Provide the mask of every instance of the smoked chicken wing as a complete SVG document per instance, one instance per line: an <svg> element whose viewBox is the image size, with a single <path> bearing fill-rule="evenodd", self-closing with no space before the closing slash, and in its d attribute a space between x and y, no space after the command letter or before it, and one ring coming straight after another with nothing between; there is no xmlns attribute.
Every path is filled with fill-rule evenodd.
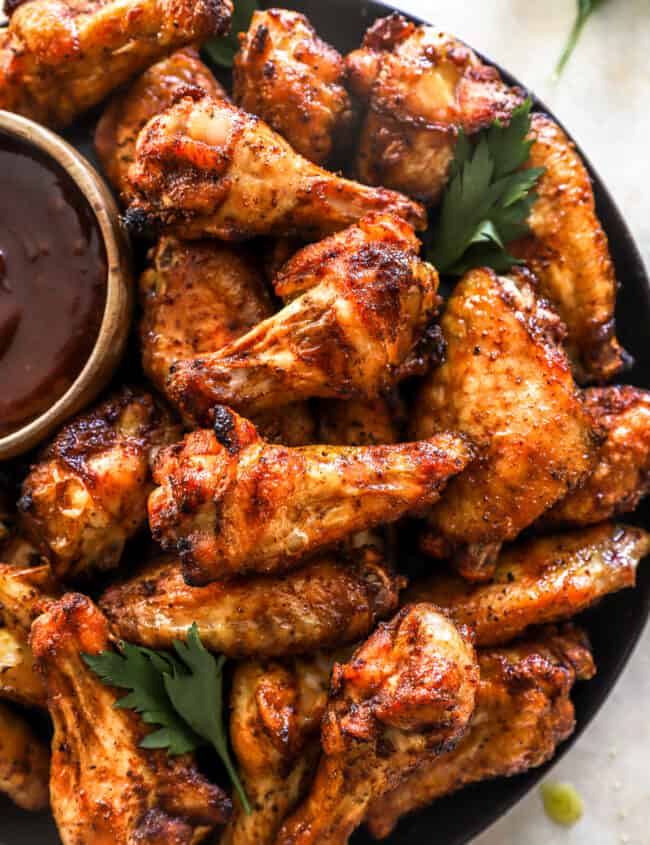
<svg viewBox="0 0 650 845"><path fill-rule="evenodd" d="M48 787L49 767L49 755L47 747L37 737L25 719L7 705L0 701L0 792L9 796L15 804L23 809L33 811L44 810L48 805L49 791Z"/></svg>
<svg viewBox="0 0 650 845"><path fill-rule="evenodd" d="M30 0L17 6L6 29L0 29L0 109L17 112L39 122L59 128L69 125L83 112L99 103L114 89L127 82L154 62L179 48L228 31L233 8L231 0L96 0L84 3L74 0Z"/></svg>
<svg viewBox="0 0 650 845"><path fill-rule="evenodd" d="M344 228L372 211L392 211L420 228L426 228L426 214L423 208L402 195L383 188L370 188L329 173L296 153L289 144L261 120L224 101L197 94L185 97L146 125L138 139L135 161L128 174L137 197L127 213L127 222L133 231L160 223L182 238L216 237L225 240L241 240L260 235L297 234L316 238Z"/></svg>
<svg viewBox="0 0 650 845"><path fill-rule="evenodd" d="M495 68L486 65L463 43L431 26L415 26L396 13L374 23L366 34L362 48L350 54L347 59L351 88L367 107L358 156L358 171L361 181L374 185L381 184L401 191L426 203L432 203L437 200L448 179L448 170L459 128L469 135L491 125L497 119L507 122L513 110L523 99L522 91L506 86Z"/></svg>
<svg viewBox="0 0 650 845"><path fill-rule="evenodd" d="M476 709L467 733L453 751L425 763L396 788L372 803L366 821L375 838L384 838L390 834L400 817L474 782L497 777L513 776L542 765L553 756L558 745L573 733L575 722L574 708L569 696L575 681L593 678L595 670L587 639L579 629L568 626L560 630L546 629L538 633L535 638L506 648L479 651L480 682L477 693Z"/></svg>
<svg viewBox="0 0 650 845"><path fill-rule="evenodd" d="M32 622L46 607L48 599L56 592L48 566L20 569L14 565L0 564L0 698L6 698L27 706L45 706L45 692L42 680L35 670L33 655L28 643Z"/></svg>
<svg viewBox="0 0 650 845"><path fill-rule="evenodd" d="M251 661L239 664L234 673L231 697L232 712L230 725L231 739L239 764L239 769L252 809L251 814L246 814L236 798L234 802L233 814L219 845L273 845L282 823L308 792L320 755L320 726L327 704L331 673L335 658L342 659L347 655L324 652L311 657L282 662Z"/></svg>
<svg viewBox="0 0 650 845"><path fill-rule="evenodd" d="M568 533L520 542L503 550L497 561L496 570L491 582L479 585L471 584L460 576L441 573L415 583L406 594L405 601L431 601L444 608L458 624L467 625L475 634L478 647L506 643L524 633L528 627L570 618L594 604L607 594L635 585L637 565L650 551L650 534L640 528L606 523L601 525Z"/></svg>
<svg viewBox="0 0 650 845"><path fill-rule="evenodd" d="M225 98L226 94L209 69L200 59L197 50L189 47L178 51L148 68L127 90L116 93L111 99L97 125L95 133L95 149L105 174L126 205L133 197L127 176L129 167L133 163L137 138L141 130L149 120L171 106L178 95L189 87L196 87L215 98Z"/></svg>
<svg viewBox="0 0 650 845"><path fill-rule="evenodd" d="M160 452L154 464L154 477L159 486L149 497L149 520L154 538L168 550L179 552L189 584L200 585L249 572L272 573L293 569L300 560L342 540L350 534L396 520L411 510L421 511L437 500L448 479L463 469L473 454L463 438L447 432L422 442L370 447L338 447L316 446L289 448L263 442L253 425L226 408L221 408L213 431L202 429L186 436L184 441Z"/></svg>
<svg viewBox="0 0 650 845"><path fill-rule="evenodd" d="M167 392L167 379L173 363L217 351L244 334L273 313L272 303L251 257L241 250L214 241L184 242L164 236L150 254L148 267L140 278L140 294L142 314L140 329L143 368L146 374L161 392ZM266 439L292 445L303 445L313 441L314 423L308 407L301 402L289 406L270 410L256 416L255 421Z"/></svg>
<svg viewBox="0 0 650 845"><path fill-rule="evenodd" d="M334 48L319 38L307 18L299 13L281 8L254 12L248 33L240 35L241 45L233 66L233 97L242 109L261 118L288 141L298 153L317 164L324 164L330 156L335 143L348 134L352 121L352 110L345 84L346 70L342 57Z"/></svg>
<svg viewBox="0 0 650 845"><path fill-rule="evenodd" d="M618 283L608 247L608 241L596 214L592 184L587 170L574 146L557 124L545 115L535 114L532 119L532 135L534 141L527 166L546 168L535 189L538 196L529 218L530 236L509 246L509 252L525 260L539 280L542 294L554 304L567 327L567 346L579 381L604 381L616 374L624 363L624 354L616 338L614 316Z"/></svg>
<svg viewBox="0 0 650 845"><path fill-rule="evenodd" d="M399 589L404 585L403 579L394 575L379 553L372 549L357 549L346 554L322 556L300 568L283 575L255 576L227 582L216 582L204 587L190 587L185 582L178 558L167 556L153 562L134 578L109 588L99 603L122 639L154 648L170 648L174 639L181 639L194 622L197 626L203 644L208 648L231 657L274 657L311 652L321 648L331 648L360 639L371 631L377 621L390 615L398 606Z"/></svg>
<svg viewBox="0 0 650 845"><path fill-rule="evenodd" d="M293 401L314 397L333 398L374 398L392 387L397 381L422 369L422 361L429 359L432 319L438 307L438 275L434 268L419 258L412 239L403 242L383 237L369 238L363 229L353 226L353 232L345 232L295 256L280 275L277 286L281 295L290 297L289 291L304 290L280 311L216 353L178 362L172 369L167 390L186 415L203 424L209 421L210 409L223 403L249 415Z"/></svg>
<svg viewBox="0 0 650 845"><path fill-rule="evenodd" d="M623 513L632 512L644 496L650 493L650 392L630 386L587 389L584 394L585 405L595 423L606 435L599 448L595 468L583 484L541 517L541 522L545 527L562 526L583 526L597 523Z"/></svg>
<svg viewBox="0 0 650 845"><path fill-rule="evenodd" d="M80 594L68 593L35 621L32 630L31 644L47 688L49 711L54 724L50 786L52 808L63 845L194 845L204 839L216 825L227 820L231 803L220 788L207 782L197 770L190 756L172 757L164 750L147 750L139 745L150 729L133 711L114 707L119 695L96 676L83 661L82 654L93 655L111 648L111 638L106 620L88 598Z"/></svg>
<svg viewBox="0 0 650 845"><path fill-rule="evenodd" d="M382 624L346 663L334 665L330 696L322 724L321 739L323 753L309 796L283 826L275 845L344 845L363 820L370 804L386 792L393 789L420 765L455 745L464 734L474 710L478 671L475 655L464 630L458 629L434 605L421 604L405 607L390 623Z"/></svg>
<svg viewBox="0 0 650 845"><path fill-rule="evenodd" d="M514 537L586 477L594 462L593 427L575 387L566 355L560 345L560 319L535 293L524 277L499 277L489 269L479 269L466 274L450 297L440 325L447 345L446 361L428 377L420 389L415 411L414 435L419 439L445 429L457 430L468 436L482 451L482 457L449 486L443 499L429 513L430 534L424 548L439 557L452 553L464 576L481 581L490 578L501 543Z"/></svg>
<svg viewBox="0 0 650 845"><path fill-rule="evenodd" d="M126 541L136 533L146 521L146 501L152 486L149 475L149 461L153 452L162 445L174 442L181 434L168 413L149 393L123 388L93 409L80 415L64 427L32 468L23 485L19 505L25 530L48 558L56 577L63 579L85 575L96 569L106 570L118 565Z"/></svg>

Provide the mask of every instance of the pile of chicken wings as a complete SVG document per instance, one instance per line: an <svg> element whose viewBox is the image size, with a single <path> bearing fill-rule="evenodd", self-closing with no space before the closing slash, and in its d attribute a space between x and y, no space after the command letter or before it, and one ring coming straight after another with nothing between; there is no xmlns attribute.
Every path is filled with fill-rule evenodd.
<svg viewBox="0 0 650 845"><path fill-rule="evenodd" d="M610 383L628 358L616 339L614 316L617 282L586 168L565 133L545 114L533 115L530 167L544 167L528 235L508 248L527 263L503 276L485 267L468 272L442 301L437 270L422 257L419 234L444 190L459 128L469 136L511 116L524 97L453 36L393 15L372 24L360 48L345 58L320 39L304 15L281 9L258 11L241 37L229 94L213 76L195 46L229 28L232 0L109 0L100 4L55 0L12 3L8 28L0 31L0 105L60 129L112 94L95 129L96 153L122 204L132 235L151 239L139 284L138 342L142 365L98 404L66 425L23 473L5 468L0 529L0 705L0 789L29 811L51 806L64 845L190 845L216 835L223 845L343 845L361 824L377 839L388 836L401 816L475 781L516 774L546 762L575 727L571 687L596 673L587 633L570 619L610 593L634 586L637 565L650 550L650 534L617 520L650 491L650 393ZM166 649L194 623L206 648L234 659L229 702L230 738L252 811L204 776L194 758L139 747L149 728L134 712L113 707L120 693L100 681L81 659L123 641ZM24 709L48 710L55 730L49 750ZM402 550L416 543L424 556L420 577L407 580Z"/></svg>

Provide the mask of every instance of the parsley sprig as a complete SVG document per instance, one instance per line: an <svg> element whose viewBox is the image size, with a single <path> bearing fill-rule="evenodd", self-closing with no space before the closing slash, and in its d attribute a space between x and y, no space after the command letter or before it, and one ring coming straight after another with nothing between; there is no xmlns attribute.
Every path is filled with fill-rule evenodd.
<svg viewBox="0 0 650 845"><path fill-rule="evenodd" d="M509 124L505 126L498 121L472 141L461 131L457 141L448 184L442 198L438 220L432 231L427 258L442 274L459 275L474 267L488 266L503 273L519 262L505 250L509 242L528 233L527 219L537 197L533 189L543 172L542 168L521 169L528 158L533 141L529 139L532 100L528 99L514 110Z"/></svg>
<svg viewBox="0 0 650 845"><path fill-rule="evenodd" d="M258 8L257 0L236 0L232 17L231 30L229 35L208 40L202 47L202 51L209 62L224 68L232 68L234 58L239 49L239 33L248 29L253 14Z"/></svg>
<svg viewBox="0 0 650 845"><path fill-rule="evenodd" d="M578 7L576 17L571 31L560 57L555 70L556 78L560 75L571 56L576 46L582 31L587 21L591 15L597 8L603 4L604 0L577 0Z"/></svg>
<svg viewBox="0 0 650 845"><path fill-rule="evenodd" d="M212 745L226 768L246 812L250 814L250 804L230 757L223 722L223 669L227 658L220 656L217 660L203 645L195 622L189 629L186 642L173 641L174 653L152 650L122 641L119 645L119 651L105 651L94 655L84 654L83 659L92 671L107 685L129 690L128 694L115 702L115 707L132 710L138 713L146 724L158 726L141 741L141 747L149 749L166 749L170 755L184 754L206 744Z"/></svg>

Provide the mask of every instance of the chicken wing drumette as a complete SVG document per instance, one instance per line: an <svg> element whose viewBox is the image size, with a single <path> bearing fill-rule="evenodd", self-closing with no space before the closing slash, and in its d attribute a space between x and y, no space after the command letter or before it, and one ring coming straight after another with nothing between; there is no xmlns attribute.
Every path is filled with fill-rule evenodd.
<svg viewBox="0 0 650 845"><path fill-rule="evenodd" d="M400 194L381 188L370 188L329 173L296 153L290 145L261 120L224 101L196 94L184 98L145 126L138 139L135 162L130 169L129 178L137 197L130 207L126 220L134 231L152 224L164 225L183 238L217 237L224 240L241 240L260 235L300 234L308 237L319 237L341 229L373 211L392 211L422 229L426 226L426 214L423 208Z"/></svg>
<svg viewBox="0 0 650 845"><path fill-rule="evenodd" d="M63 845L114 845L119 842L128 845L194 845L206 837L215 825L226 821L230 810L230 801L220 788L207 782L200 774L189 756L171 757L163 750L148 750L139 746L149 729L138 715L129 710L116 708L117 692L103 684L84 662L82 655L93 655L111 648L111 640L106 620L88 597L70 592L36 620L32 628L31 644L47 687L49 711L54 724L50 781L50 794L53 811Z"/></svg>
<svg viewBox="0 0 650 845"><path fill-rule="evenodd" d="M353 119L349 96L345 87L346 69L341 55L331 46L320 39L306 17L300 13L283 9L270 9L254 13L248 33L240 35L241 45L233 66L233 97L241 108L260 117L285 138L299 154L318 164L324 164L328 159L336 142L347 135Z"/></svg>
<svg viewBox="0 0 650 845"><path fill-rule="evenodd" d="M315 446L289 448L264 442L252 424L224 407L218 413L214 431L200 430L187 435L184 441L160 452L155 462L154 477L159 486L149 497L149 521L155 539L167 549L179 552L188 582L196 585L249 572L271 573L294 568L299 560L339 541L352 533L393 521L412 510L420 511L436 501L449 478L463 469L473 454L463 438L446 432L427 441L372 447L337 447Z"/></svg>
<svg viewBox="0 0 650 845"><path fill-rule="evenodd" d="M230 725L231 739L239 764L239 771L252 807L252 813L246 814L235 798L232 816L219 845L273 845L282 823L308 792L320 755L320 725L327 705L330 680L335 654L324 652L311 657L299 658L281 663L252 661L239 664L234 673L231 700L232 715ZM337 653L337 660L347 656Z"/></svg>
<svg viewBox="0 0 650 845"><path fill-rule="evenodd" d="M490 125L497 119L507 122L513 110L523 99L522 91L505 86L496 69L486 65L463 43L431 26L415 26L396 13L375 23L366 34L362 48L350 54L347 61L352 91L368 106L361 137L358 164L359 177L365 183L387 185L427 203L435 202L446 183L458 130L471 134Z"/></svg>
<svg viewBox="0 0 650 845"><path fill-rule="evenodd" d="M346 554L321 556L297 570L274 576L254 576L224 583L216 582L204 587L190 587L185 582L178 558L167 557L154 561L134 578L109 588L99 603L121 638L153 648L170 648L174 639L180 639L194 622L197 626L203 643L208 648L231 657L274 657L306 653L355 641L368 634L377 622L396 610L403 579L394 575L379 553L372 549L357 549Z"/></svg>
<svg viewBox="0 0 650 845"><path fill-rule="evenodd" d="M146 520L146 501L152 486L149 475L149 459L157 447L174 442L181 434L168 413L149 393L123 388L92 410L81 415L65 426L32 468L23 485L19 505L24 529L49 559L54 573L58 578L73 578L97 569L111 569L119 563L126 541L138 531Z"/></svg>
<svg viewBox="0 0 650 845"><path fill-rule="evenodd" d="M467 625L475 634L478 647L506 643L524 633L528 627L570 618L594 604L606 595L635 585L638 564L650 551L650 535L641 528L606 523L601 525L564 534L534 539L508 547L499 556L493 578L488 584L474 585L459 576L439 574L415 583L405 595L406 601L431 601L446 610L457 623Z"/></svg>
<svg viewBox="0 0 650 845"><path fill-rule="evenodd" d="M575 147L558 125L545 115L535 114L532 119L532 136L536 142L532 146L528 166L546 168L536 187L537 197L528 221L532 235L508 247L514 255L524 259L539 279L542 293L552 301L568 329L567 344L579 381L604 381L614 376L624 363L624 354L616 338L614 313L618 286L606 236L596 214L592 184L588 172Z"/></svg>
<svg viewBox="0 0 650 845"><path fill-rule="evenodd" d="M167 379L173 363L217 351L242 335L273 313L270 297L250 256L241 250L214 241L182 242L170 237L163 237L149 255L149 266L140 278L140 295L143 315L140 330L144 371L161 392L167 392ZM314 423L308 407L300 402L289 406L261 413L255 420L265 438L291 445L302 445L313 441Z"/></svg>
<svg viewBox="0 0 650 845"><path fill-rule="evenodd" d="M447 348L445 364L433 371L420 389L415 412L414 436L421 438L447 428L465 433L482 449L482 457L449 486L443 499L428 516L431 533L425 545L428 552L444 556L452 551L463 574L475 580L490 578L501 542L512 539L583 479L593 466L594 454L592 425L573 382L568 361L560 345L560 323L557 316L535 293L525 278L499 277L489 270L480 268L465 275L450 297L441 325Z"/></svg>
<svg viewBox="0 0 650 845"><path fill-rule="evenodd" d="M560 526L564 527L594 524L620 514L633 511L644 496L650 493L650 392L631 386L617 386L604 388L591 388L584 392L585 404L597 427L604 431L606 437L599 448L595 468L583 484L541 517L541 523L546 527Z"/></svg>
<svg viewBox="0 0 650 845"><path fill-rule="evenodd" d="M205 64L200 60L198 52L190 47L178 51L148 68L127 90L116 93L111 99L97 125L95 133L95 148L105 174L126 204L133 198L127 175L128 170L134 159L137 137L147 122L170 106L181 92L190 87L196 87L215 98L226 98L226 93Z"/></svg>
<svg viewBox="0 0 650 845"><path fill-rule="evenodd" d="M458 630L434 605L420 604L406 607L389 623L381 625L347 662L334 666L330 696L321 730L323 754L308 798L284 824L276 840L277 845L343 845L362 821L371 802L395 787L415 769L441 752L452 748L464 734L474 709L478 672L475 655L464 630Z"/></svg>
<svg viewBox="0 0 650 845"><path fill-rule="evenodd" d="M376 223L380 235L369 237L365 230L357 226L296 255L278 277L278 292L287 297L301 291L282 310L218 352L179 362L172 369L168 384L169 393L187 416L202 424L209 420L209 412L216 404L226 404L249 415L311 397L352 398L375 398L406 376L422 370L422 362L430 357L431 322L438 306L436 270L418 257L412 230L407 226L410 237L385 237L383 229L390 227Z"/></svg>
<svg viewBox="0 0 650 845"><path fill-rule="evenodd" d="M25 719L0 700L0 792L9 796L15 804L23 809L35 811L45 809L48 805L49 752L46 746L35 734Z"/></svg>
<svg viewBox="0 0 650 845"><path fill-rule="evenodd" d="M35 670L33 657L28 641L32 622L45 608L48 597L55 592L48 565L23 570L7 564L0 564L0 696L28 706L43 706L45 702L45 692L42 680Z"/></svg>
<svg viewBox="0 0 650 845"><path fill-rule="evenodd" d="M229 27L233 8L231 0L115 0L80 3L70 0L31 0L17 6L11 17L8 28L0 31L0 109L18 112L37 121L61 128L69 124L82 112L101 102L111 91L172 51L209 37L225 33Z"/></svg>
<svg viewBox="0 0 650 845"><path fill-rule="evenodd" d="M366 821L375 838L384 838L390 834L400 817L474 782L497 777L513 776L543 764L553 757L558 745L572 735L575 724L574 708L569 696L575 681L593 678L595 668L586 637L577 629L568 626L560 630L546 629L530 640L505 648L479 651L480 681L475 712L467 733L452 752L425 763L396 788L371 804Z"/></svg>

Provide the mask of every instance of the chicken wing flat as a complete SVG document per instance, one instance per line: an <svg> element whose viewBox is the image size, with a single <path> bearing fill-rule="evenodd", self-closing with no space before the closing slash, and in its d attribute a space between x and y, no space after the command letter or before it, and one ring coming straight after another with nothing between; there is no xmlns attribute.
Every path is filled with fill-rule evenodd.
<svg viewBox="0 0 650 845"><path fill-rule="evenodd" d="M568 329L567 342L579 381L603 381L609 379L619 371L624 361L624 354L616 338L614 313L618 286L606 236L596 214L592 184L587 170L574 146L557 124L545 115L535 114L532 119L532 136L535 140L527 166L546 168L536 187L537 197L528 221L532 235L508 247L514 255L524 259L539 279L542 293L552 301Z"/></svg>
<svg viewBox="0 0 650 845"><path fill-rule="evenodd" d="M201 777L190 756L170 757L166 751L142 749L139 744L150 728L131 710L115 708L116 692L103 684L85 664L81 654L93 655L111 648L108 623L88 597L70 592L35 621L32 630L31 645L47 687L49 709L54 725L50 787L52 808L63 845L147 845L194 845L204 839L216 824L223 823L229 814L230 802L224 792Z"/></svg>
<svg viewBox="0 0 650 845"><path fill-rule="evenodd" d="M201 430L188 434L183 442L160 452L154 464L154 478L160 486L149 496L149 522L155 539L166 549L180 553L187 582L197 585L250 572L271 573L293 569L298 561L340 541L352 533L396 520L411 510L421 510L436 501L449 478L464 468L473 453L463 438L447 432L427 441L372 447L337 447L313 446L290 448L263 442L252 424L225 408L218 415L215 431Z"/></svg>
<svg viewBox="0 0 650 845"><path fill-rule="evenodd" d="M320 39L305 15L284 9L272 9L254 12L248 32L240 36L242 44L233 64L233 97L242 109L259 117L289 142L298 153L317 164L324 164L330 156L336 140L347 135L353 119L350 100L345 86L346 70L342 57L334 48Z"/></svg>
<svg viewBox="0 0 650 845"><path fill-rule="evenodd" d="M303 158L261 120L222 100L195 95L185 97L146 125L138 139L135 162L130 169L129 178L137 196L127 215L127 222L134 232L151 225L164 225L183 238L217 237L223 240L242 240L256 236L297 234L309 238L323 236L346 227L372 211L392 211L420 228L426 228L426 214L423 208L400 194L381 188L370 188L332 174Z"/></svg>
<svg viewBox="0 0 650 845"><path fill-rule="evenodd" d="M149 265L139 280L142 312L140 331L143 367L146 374L161 392L167 392L167 379L173 363L216 351L242 335L273 313L270 297L250 256L243 252L214 241L182 242L170 237L163 237L149 255ZM259 414L255 421L266 439L291 445L303 445L313 441L314 421L306 404L294 403L288 407L275 409Z"/></svg>
<svg viewBox="0 0 650 845"><path fill-rule="evenodd" d="M379 274L386 263L407 263L419 255L421 244L409 222L394 214L383 212L376 212L367 215L349 227L317 242L299 249L281 265L271 281L277 296L287 302L316 287L326 279L367 278L366 264L372 273Z"/></svg>
<svg viewBox="0 0 650 845"><path fill-rule="evenodd" d="M204 425L214 405L225 404L249 415L310 397L335 398L375 398L413 370L425 353L429 338L429 327L438 305L438 274L432 266L420 260L412 248L403 249L380 240L351 248L343 257L337 250L318 264L300 254L289 265L300 269L282 274L278 289L283 292L311 284L307 265L313 275L318 265L322 281L290 301L282 310L218 352L179 362L173 368L167 385L170 395L187 416Z"/></svg>
<svg viewBox="0 0 650 845"><path fill-rule="evenodd" d="M24 529L49 559L54 573L59 578L74 578L97 569L106 570L118 565L126 541L137 532L146 521L146 501L152 486L149 476L149 459L153 450L178 439L180 432L167 411L148 393L124 388L91 410L77 417L63 428L24 481L19 505Z"/></svg>
<svg viewBox="0 0 650 845"><path fill-rule="evenodd" d="M4 793L10 797L16 805L26 810L36 811L45 809L48 805L49 791L48 787L49 767L49 755L47 747L37 737L25 719L0 700L0 793Z"/></svg>
<svg viewBox="0 0 650 845"><path fill-rule="evenodd" d="M276 841L276 845L344 845L362 821L371 802L395 787L423 762L454 746L464 733L474 710L478 671L475 655L464 631L457 629L434 605L422 604L405 607L390 623L381 625L347 662L334 667L329 702L323 719L321 737L323 753L309 796L283 826Z"/></svg>
<svg viewBox="0 0 650 845"><path fill-rule="evenodd" d="M324 401L320 404L318 433L320 442L332 445L347 445L370 446L397 443L400 439L399 425L389 399L381 397L374 400L334 400Z"/></svg>
<svg viewBox="0 0 650 845"><path fill-rule="evenodd" d="M282 822L308 793L320 755L320 726L327 704L330 679L335 656L328 651L314 656L281 663L252 661L239 664L234 673L231 697L231 741L239 763L239 769L253 812L247 815L236 799L231 818L219 845L273 845Z"/></svg>
<svg viewBox="0 0 650 845"><path fill-rule="evenodd" d="M541 517L541 521L545 527L561 526L565 527L595 524L617 515L635 510L642 498L650 492L650 392L629 385L603 388L591 388L584 392L585 405L598 427L604 430L605 438L599 449L594 470L583 484Z"/></svg>
<svg viewBox="0 0 650 845"><path fill-rule="evenodd" d="M26 706L45 706L45 691L42 680L35 670L33 656L28 642L32 621L45 609L49 597L56 593L48 566L20 569L12 565L0 564L0 698L6 698Z"/></svg>
<svg viewBox="0 0 650 845"><path fill-rule="evenodd" d="M463 43L431 26L415 26L396 13L374 23L366 34L362 48L350 54L347 61L352 91L368 106L361 136L357 170L361 181L395 188L426 203L435 203L446 183L458 130L471 134L490 125L497 119L507 122L513 110L523 99L523 93L504 84L496 69L486 65Z"/></svg>
<svg viewBox="0 0 650 845"><path fill-rule="evenodd" d="M543 764L552 758L558 745L572 735L575 724L574 708L569 696L575 680L588 680L595 674L595 670L587 639L579 630L568 626L560 630L546 629L533 639L505 648L479 651L480 681L475 712L468 731L454 750L424 764L395 789L385 794L370 806L366 822L376 839L390 835L400 817L475 782L492 778L516 775Z"/></svg>
<svg viewBox="0 0 650 845"><path fill-rule="evenodd" d="M414 435L420 439L446 428L463 432L482 449L482 457L452 484L428 517L431 533L424 549L444 556L451 551L462 573L470 579L483 580L490 578L501 542L512 539L583 479L592 467L595 456L592 425L576 389L565 354L559 343L559 320L522 277L498 277L491 270L481 269L467 273L449 299L441 325L447 348L445 364L433 371L421 387L415 411Z"/></svg>
<svg viewBox="0 0 650 845"><path fill-rule="evenodd" d="M133 163L137 138L140 131L151 118L159 114L171 105L179 94L190 86L198 87L214 98L226 98L226 93L205 64L200 60L198 52L189 47L178 51L148 68L127 90L116 93L111 99L97 125L95 133L95 149L105 174L126 204L133 198L127 175L129 167Z"/></svg>
<svg viewBox="0 0 650 845"><path fill-rule="evenodd" d="M116 0L80 3L73 0L32 0L20 4L12 14L8 28L0 31L0 109L18 112L39 122L60 128L70 124L78 115L101 102L113 89L124 83L156 61L177 49L198 41L228 32L233 8L231 0Z"/></svg>
<svg viewBox="0 0 650 845"><path fill-rule="evenodd" d="M601 525L564 534L534 539L508 547L499 557L493 579L488 584L474 585L459 576L439 574L414 584L405 596L406 601L431 601L445 609L457 623L466 625L475 632L477 646L489 646L506 643L524 633L528 627L570 618L594 604L607 594L635 585L638 564L650 551L650 534L640 528L606 523Z"/></svg>
<svg viewBox="0 0 650 845"><path fill-rule="evenodd" d="M205 587L192 587L185 584L179 559L168 556L153 562L140 574L124 583L111 586L100 600L101 607L122 639L154 648L170 648L174 639L181 639L193 622L197 625L203 644L208 648L231 657L275 657L312 652L321 648L331 648L360 639L371 631L376 623L397 610L399 591L405 581L394 574L375 549L357 549L346 554L324 556L284 575L251 577L225 583L215 582Z"/></svg>

